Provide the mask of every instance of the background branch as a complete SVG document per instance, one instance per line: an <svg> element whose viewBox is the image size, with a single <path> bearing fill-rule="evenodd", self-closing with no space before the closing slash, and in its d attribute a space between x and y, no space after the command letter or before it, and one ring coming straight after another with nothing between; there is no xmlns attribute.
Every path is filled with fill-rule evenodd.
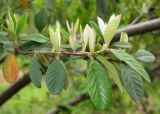
<svg viewBox="0 0 160 114"><path fill-rule="evenodd" d="M0 106L3 104L10 98L15 94L21 89L30 83L31 81L28 74L25 75L21 78L23 79L18 80L16 83L11 86L5 91L0 95Z"/></svg>

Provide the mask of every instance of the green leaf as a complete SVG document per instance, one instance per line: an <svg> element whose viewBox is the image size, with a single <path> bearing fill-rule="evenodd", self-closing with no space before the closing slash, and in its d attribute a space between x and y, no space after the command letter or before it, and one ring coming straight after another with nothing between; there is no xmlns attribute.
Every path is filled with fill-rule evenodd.
<svg viewBox="0 0 160 114"><path fill-rule="evenodd" d="M114 81L118 86L121 91L123 91L123 87L119 76L117 71L113 64L110 62L104 57L99 55L100 56L95 57L106 67L109 77L113 79Z"/></svg>
<svg viewBox="0 0 160 114"><path fill-rule="evenodd" d="M46 24L47 26L48 18L47 11L45 7L42 7L40 11L41 12L36 13L35 17L34 18L34 23L37 29L41 32L45 26Z"/></svg>
<svg viewBox="0 0 160 114"><path fill-rule="evenodd" d="M49 66L46 73L46 84L49 90L52 94L56 94L55 95L60 93L63 89L66 83L67 79L67 74L66 69L62 61L58 59L57 59L53 61Z"/></svg>
<svg viewBox="0 0 160 114"><path fill-rule="evenodd" d="M142 100L144 93L143 81L140 75L134 70L129 66L126 64L121 64L121 69L122 81L124 86L128 93L135 102L139 102L142 101Z"/></svg>
<svg viewBox="0 0 160 114"><path fill-rule="evenodd" d="M32 59L32 62L31 62L29 74L32 82L36 87L40 88L41 86L41 81L42 73L40 69L40 63L39 65L38 60L36 56L35 55Z"/></svg>
<svg viewBox="0 0 160 114"><path fill-rule="evenodd" d="M155 61L155 56L151 53L149 51L143 50L138 50L136 54L136 58L139 60L146 62L151 62Z"/></svg>
<svg viewBox="0 0 160 114"><path fill-rule="evenodd" d="M34 41L40 43L45 43L50 39L46 37L39 33L33 33L27 36L23 39L21 40Z"/></svg>
<svg viewBox="0 0 160 114"><path fill-rule="evenodd" d="M103 39L103 36L100 30L100 29L96 23L92 21L89 22L89 23L92 27L93 29L94 27L94 31L95 30L97 35L102 39Z"/></svg>
<svg viewBox="0 0 160 114"><path fill-rule="evenodd" d="M22 17L21 15L19 22L18 20L18 25L16 31L16 35L19 35L25 25L27 21L27 15L23 15Z"/></svg>
<svg viewBox="0 0 160 114"><path fill-rule="evenodd" d="M91 100L95 106L99 109L103 110L109 107L111 103L112 91L112 87L107 75L107 74L103 68L99 63L94 60L92 60L89 66L88 72L87 72L88 88L88 92L91 99Z"/></svg>
<svg viewBox="0 0 160 114"><path fill-rule="evenodd" d="M116 57L122 61L124 61L126 63L139 74L145 79L149 82L151 82L150 78L148 74L145 70L143 66L132 56L125 52L121 50L113 49L109 49L109 51L113 53Z"/></svg>
<svg viewBox="0 0 160 114"><path fill-rule="evenodd" d="M112 45L119 48L132 48L132 45L130 43L123 41L119 41L121 42L117 42Z"/></svg>

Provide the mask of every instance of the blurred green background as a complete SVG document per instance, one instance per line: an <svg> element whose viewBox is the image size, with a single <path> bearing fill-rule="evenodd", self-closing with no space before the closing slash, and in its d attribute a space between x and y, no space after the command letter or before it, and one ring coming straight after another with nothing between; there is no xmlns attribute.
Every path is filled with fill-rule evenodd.
<svg viewBox="0 0 160 114"><path fill-rule="evenodd" d="M0 114L44 114L50 110L58 105L60 105L64 111L62 114L160 114L160 72L154 72L150 70L149 71L153 80L152 84L145 83L145 92L144 103L143 105L134 103L127 94L126 92L121 93L118 89L113 90L112 107L105 111L98 111L93 105L89 99L84 101L73 107L67 105L68 101L73 98L80 95L82 93L86 92L86 73L87 63L82 60L72 60L72 63L67 64L67 69L69 73L70 84L68 89L57 96L51 95L43 83L42 88L38 89L31 84L28 85L6 102L0 109ZM0 22L2 23L8 11L11 11L20 14L27 12L29 16L30 25L28 25L26 31L29 33L38 31L35 26L35 21L43 21L46 25L51 24L55 24L56 20L59 20L64 27L67 19L70 22L75 22L78 17L82 26L83 26L91 20L96 21L97 15L107 21L108 19L113 13L122 15L122 20L120 26L120 28L127 26L133 22L139 15L143 15L138 23L151 20L152 19L160 17L160 4L159 0L0 0ZM130 38L130 42L133 44L133 48L132 53L135 53L138 48L146 49L152 52L156 57L156 62L145 65L147 69L152 69L160 64L160 50L160 31L151 32L135 36ZM31 58L27 56L18 56L19 67L21 70L20 76L21 75L28 71L29 66ZM0 93L1 93L10 86L3 79L2 75L0 75ZM36 19L35 15L45 10L45 12L41 18ZM2 53L0 49L0 56Z"/></svg>

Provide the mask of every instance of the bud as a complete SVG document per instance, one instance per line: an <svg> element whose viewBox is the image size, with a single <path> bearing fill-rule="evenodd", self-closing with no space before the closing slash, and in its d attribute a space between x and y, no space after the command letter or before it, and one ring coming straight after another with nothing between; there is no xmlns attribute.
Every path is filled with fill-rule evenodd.
<svg viewBox="0 0 160 114"><path fill-rule="evenodd" d="M122 32L120 37L120 41L128 42L128 37L127 33L123 32Z"/></svg>
<svg viewBox="0 0 160 114"><path fill-rule="evenodd" d="M89 48L92 55L94 52L95 45L96 39L96 34L94 30L95 29L90 28L89 37Z"/></svg>

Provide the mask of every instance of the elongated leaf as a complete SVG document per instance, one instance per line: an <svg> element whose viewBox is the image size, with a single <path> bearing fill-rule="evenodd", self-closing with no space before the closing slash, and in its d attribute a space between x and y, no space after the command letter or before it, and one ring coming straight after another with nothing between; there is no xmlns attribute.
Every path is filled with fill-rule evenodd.
<svg viewBox="0 0 160 114"><path fill-rule="evenodd" d="M98 36L102 39L103 39L103 37L102 33L100 29L96 23L92 21L89 22L89 23L92 27L92 29L93 27L95 31Z"/></svg>
<svg viewBox="0 0 160 114"><path fill-rule="evenodd" d="M66 83L67 79L67 74L66 69L62 61L57 59L53 61L49 66L46 73L46 84L49 90L52 94L56 94L55 95L60 93L63 89Z"/></svg>
<svg viewBox="0 0 160 114"><path fill-rule="evenodd" d="M15 55L12 53L10 53L5 60L3 65L2 68L3 75L6 81L10 83L14 83L16 81L18 74L18 65L17 64Z"/></svg>
<svg viewBox="0 0 160 114"><path fill-rule="evenodd" d="M79 26L79 19L77 19L74 25L73 32L73 34L76 34L78 30Z"/></svg>
<svg viewBox="0 0 160 114"><path fill-rule="evenodd" d="M100 56L95 57L106 67L109 77L113 79L118 86L121 91L123 91L123 87L119 76L117 71L113 64L110 62L104 57L99 55Z"/></svg>
<svg viewBox="0 0 160 114"><path fill-rule="evenodd" d="M90 32L90 28L88 24L85 26L83 33L81 29L81 33L82 47L82 51L84 52L85 51L89 40Z"/></svg>
<svg viewBox="0 0 160 114"><path fill-rule="evenodd" d="M35 55L32 59L32 62L31 62L29 74L32 82L36 87L40 88L41 86L41 81L42 73L40 69L40 63L39 65L38 60L36 56Z"/></svg>
<svg viewBox="0 0 160 114"><path fill-rule="evenodd" d="M96 35L94 29L90 28L89 37L89 48L91 53L94 53L96 40Z"/></svg>
<svg viewBox="0 0 160 114"><path fill-rule="evenodd" d="M144 50L138 50L136 54L136 58L139 60L146 62L151 62L155 61L155 58L153 54L148 51Z"/></svg>
<svg viewBox="0 0 160 114"><path fill-rule="evenodd" d="M50 39L46 37L39 33L33 33L27 36L23 39L21 40L34 41L40 43L45 43Z"/></svg>
<svg viewBox="0 0 160 114"><path fill-rule="evenodd" d="M108 78L107 74L103 68L99 63L94 60L92 60L89 66L88 73L87 72L88 88L88 92L91 99L91 100L95 106L99 109L103 110L109 107L111 103L112 89L111 84Z"/></svg>
<svg viewBox="0 0 160 114"><path fill-rule="evenodd" d="M25 25L27 21L27 15L23 15L23 17L22 15L19 21L18 20L18 25L16 31L16 35L19 35Z"/></svg>
<svg viewBox="0 0 160 114"><path fill-rule="evenodd" d="M142 100L144 92L143 83L143 81L140 75L134 70L129 66L126 64L121 64L121 69L122 81L124 86L128 93L135 102L140 102Z"/></svg>
<svg viewBox="0 0 160 114"><path fill-rule="evenodd" d="M119 48L132 48L132 45L130 43L122 41L118 42L117 42L112 45Z"/></svg>
<svg viewBox="0 0 160 114"><path fill-rule="evenodd" d="M123 51L115 49L109 49L110 51L111 52L119 59L125 62L126 63L133 69L138 73L145 79L149 82L151 82L150 78L148 74L145 70L144 68L134 57Z"/></svg>
<svg viewBox="0 0 160 114"><path fill-rule="evenodd" d="M13 32L15 32L16 28L16 21L12 13L9 12L8 15L8 22L7 20L8 29Z"/></svg>

